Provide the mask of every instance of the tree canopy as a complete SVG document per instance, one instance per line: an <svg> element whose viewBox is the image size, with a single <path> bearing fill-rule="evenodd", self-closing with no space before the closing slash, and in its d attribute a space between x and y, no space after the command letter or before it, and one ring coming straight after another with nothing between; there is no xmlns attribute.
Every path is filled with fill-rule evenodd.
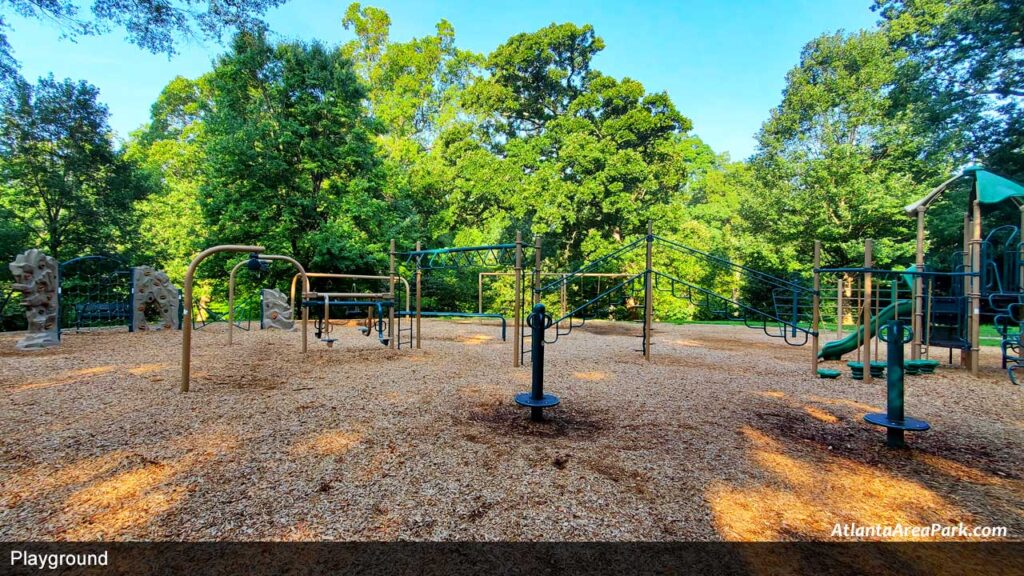
<svg viewBox="0 0 1024 576"><path fill-rule="evenodd" d="M58 81L51 76L40 79L35 86L19 82L12 102L0 116L0 172L4 180L0 206L18 222L9 228L29 234L52 255L62 258L85 251L114 252L131 244L133 237L131 204L149 191L143 179L137 178L133 166L123 160L111 142L107 108L97 101L97 90L86 82Z"/></svg>
<svg viewBox="0 0 1024 576"><path fill-rule="evenodd" d="M729 260L791 277L807 273L814 240L822 240L826 265L859 265L864 238L874 238L877 265L900 266L912 262L914 224L901 209L964 165L977 162L1009 177L1024 177L1024 75L1021 68L1023 0L875 0L879 26L868 30L826 32L808 42L786 77L785 90L756 135L755 155L736 162L705 144L667 93L650 91L635 78L610 76L595 64L606 43L591 25L566 22L514 34L485 55L464 49L451 22L439 20L430 35L400 40L392 39L392 16L380 8L351 3L340 24L346 43L275 41L258 17L282 0L247 0L228 7L187 1L147 5L139 11L103 0L87 19L75 3L8 4L19 13L61 20L69 36L97 33L121 25L140 47L172 53L177 38L234 32L226 52L201 77L172 79L152 105L150 119L120 147L114 144L98 93L88 82L42 78L35 86L16 79L2 107L0 162L5 184L0 188L0 240L4 245L41 246L61 256L110 250L158 264L179 280L191 255L214 242L258 242L322 271L383 271L390 239L409 247L483 244L543 234L547 266L565 271L631 242L653 221L658 234ZM963 202L956 192L928 212L934 265L941 266L960 241ZM770 297L722 272L677 257L672 263L720 290L744 290L754 299ZM436 304L466 308L476 280L437 275L444 289ZM693 318L694 307L682 304L662 310L668 318ZM994 210L986 224L1012 223L1017 214ZM510 289L497 280L494 293L507 298ZM626 260L615 265L633 269L640 263Z"/></svg>

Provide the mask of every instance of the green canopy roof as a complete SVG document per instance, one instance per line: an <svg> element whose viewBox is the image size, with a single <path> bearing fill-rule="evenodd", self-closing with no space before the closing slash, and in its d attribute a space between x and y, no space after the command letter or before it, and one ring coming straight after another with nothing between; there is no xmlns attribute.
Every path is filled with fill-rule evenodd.
<svg viewBox="0 0 1024 576"><path fill-rule="evenodd" d="M1024 198L1024 186L983 169L974 168L965 171L965 176L969 172L973 172L976 179L976 189L979 202L983 204L996 204L1011 198Z"/></svg>
<svg viewBox="0 0 1024 576"><path fill-rule="evenodd" d="M974 179L974 185L971 196L973 199L975 190L980 204L996 204L1012 198L1018 206L1024 205L1024 186L979 167L971 167L964 170L962 174L952 177L935 188L927 195L919 200L905 207L907 214L913 216L919 208L926 208L946 191L950 186L964 178Z"/></svg>

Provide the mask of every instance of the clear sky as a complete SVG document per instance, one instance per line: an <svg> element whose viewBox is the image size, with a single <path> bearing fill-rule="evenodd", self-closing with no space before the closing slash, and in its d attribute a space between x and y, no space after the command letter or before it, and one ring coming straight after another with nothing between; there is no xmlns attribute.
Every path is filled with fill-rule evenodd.
<svg viewBox="0 0 1024 576"><path fill-rule="evenodd" d="M667 91L681 112L693 120L695 132L716 150L741 160L754 151L754 135L780 98L786 72L797 64L801 47L820 33L874 27L878 16L870 11L871 0L662 0L637 3L575 0L521 0L514 2L487 2L483 0L369 0L362 4L381 7L391 15L393 41L431 34L438 19L448 19L455 27L458 46L486 54L514 33L535 30L553 22L591 23L607 45L594 62L596 68L615 77L628 76L642 82L649 91ZM99 87L102 101L110 107L112 128L122 137L148 120L149 108L165 84L176 75L195 77L209 70L214 57L224 50L222 45L182 44L181 54L173 58L150 54L123 40L117 31L104 36L80 39L76 44L60 38L60 31L51 24L11 17L14 29L9 38L27 80L52 72L55 76L86 80ZM318 39L332 44L352 39L352 33L343 29L340 21L349 0L293 0L268 14L271 30L281 39Z"/></svg>

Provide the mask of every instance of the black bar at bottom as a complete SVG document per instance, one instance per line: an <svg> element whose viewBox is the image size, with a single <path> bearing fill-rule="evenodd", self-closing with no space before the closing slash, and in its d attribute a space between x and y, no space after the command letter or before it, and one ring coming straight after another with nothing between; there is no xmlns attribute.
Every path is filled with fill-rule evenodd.
<svg viewBox="0 0 1024 576"><path fill-rule="evenodd" d="M475 543L364 543L3 543L0 574L131 574L135 575L180 574L196 575L213 574L274 575L281 574L413 574L445 576L467 574L604 574L642 575L653 574L908 574L1024 574L1024 542L938 543ZM29 556L37 561L62 563L53 567L26 563ZM67 565L71 562L105 562L89 566Z"/></svg>

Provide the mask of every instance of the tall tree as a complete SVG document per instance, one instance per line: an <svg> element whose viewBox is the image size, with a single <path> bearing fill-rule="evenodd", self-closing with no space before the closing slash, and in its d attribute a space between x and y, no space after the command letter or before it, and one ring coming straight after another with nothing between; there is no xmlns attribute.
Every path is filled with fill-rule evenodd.
<svg viewBox="0 0 1024 576"><path fill-rule="evenodd" d="M429 145L440 125L455 112L452 108L457 105L458 95L475 75L483 59L476 54L457 48L455 44L455 30L447 20L437 22L435 35L398 42L389 42L390 17L382 10L353 3L347 10L342 25L355 31L357 38L342 47L343 53L355 62L357 71L369 89L368 96L370 111L377 120L383 123L388 139L413 138L425 145Z"/></svg>
<svg viewBox="0 0 1024 576"><path fill-rule="evenodd" d="M618 81L591 68L592 59L605 45L589 25L554 24L532 33L516 35L499 47L486 60L487 77L475 81L463 98L477 123L462 123L441 136L434 152L442 159L436 181L447 188L448 210L441 216L451 228L461 224L501 233L502 228L516 227L546 234L563 266L578 261L645 230L646 222L664 208L685 199L686 189L697 165L709 165L715 157L700 140L689 134L691 122L677 110L666 93L648 93L640 82L627 78Z"/></svg>
<svg viewBox="0 0 1024 576"><path fill-rule="evenodd" d="M18 218L53 256L60 258L84 251L112 251L132 242L131 204L148 190L137 177L132 166L123 160L112 144L106 107L97 101L98 90L86 82L58 81L50 76L42 79L34 86L19 82L12 104L6 107L0 117L0 169L5 181L0 196L0 203Z"/></svg>
<svg viewBox="0 0 1024 576"><path fill-rule="evenodd" d="M381 193L382 176L373 141L375 126L364 114L362 102L366 94L349 61L338 51L318 44L287 43L271 46L262 33L242 33L235 37L230 53L219 59L210 78L212 108L206 119L206 173L202 189L203 211L216 241L257 242L292 255L317 269L356 269L373 267L385 253L395 216Z"/></svg>
<svg viewBox="0 0 1024 576"><path fill-rule="evenodd" d="M917 165L914 143L903 139L906 128L901 119L891 114L888 90L895 78L899 54L891 48L885 36L876 32L827 34L812 41L804 48L799 66L789 72L782 102L773 112L758 135L758 150L752 161L762 193L745 208L745 218L760 241L749 246L766 265L783 271L806 267L814 240L822 240L826 261L839 266L862 262L863 238L875 238L877 260L881 266L903 260L911 254L912 223L900 209L922 192L912 176L925 170Z"/></svg>
<svg viewBox="0 0 1024 576"><path fill-rule="evenodd" d="M177 77L167 85L151 108L151 121L133 134L125 147L125 157L140 167L151 179L153 192L135 204L134 208L138 218L140 247L146 256L157 262L176 281L180 282L193 255L207 245L207 228L200 203L200 190L203 183L206 145L207 140L204 119L210 108L209 78L205 76L195 80Z"/></svg>
<svg viewBox="0 0 1024 576"><path fill-rule="evenodd" d="M1007 175L1024 179L1024 66L1020 60L1024 48L1024 0L876 0L876 8L883 19L883 29L893 43L904 51L907 57L901 64L893 96L900 108L917 110L915 127L932 155L953 156L957 162L980 161Z"/></svg>

